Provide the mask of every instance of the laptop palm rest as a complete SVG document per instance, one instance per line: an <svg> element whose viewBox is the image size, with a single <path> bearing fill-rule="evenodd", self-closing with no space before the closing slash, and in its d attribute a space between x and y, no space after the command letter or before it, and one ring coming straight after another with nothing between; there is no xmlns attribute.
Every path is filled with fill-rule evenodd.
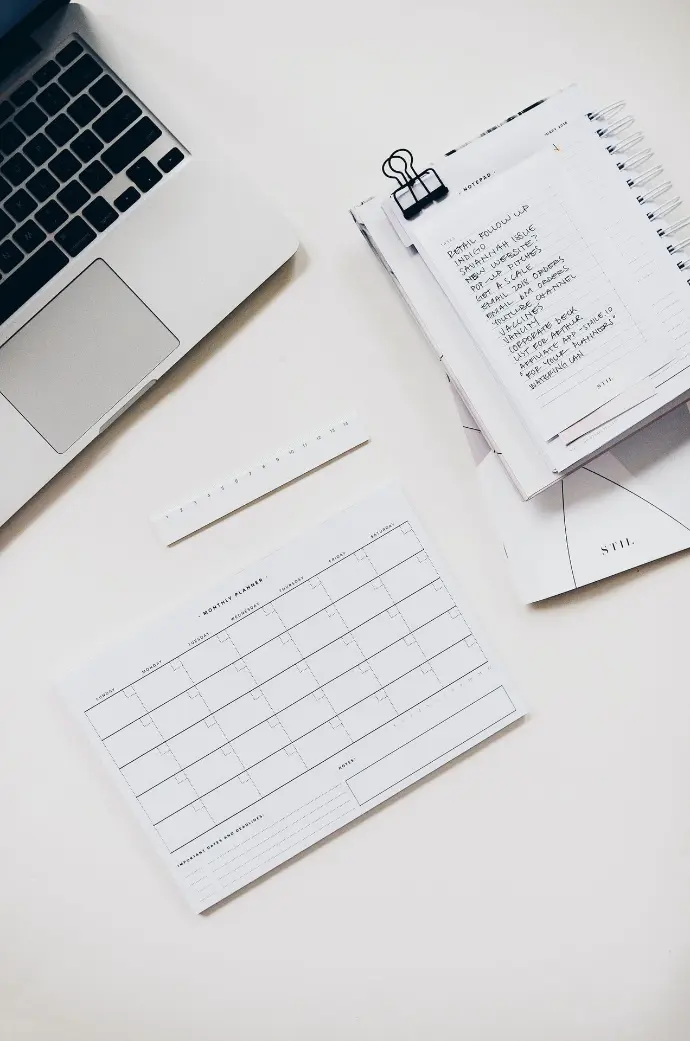
<svg viewBox="0 0 690 1041"><path fill-rule="evenodd" d="M0 348L0 392L58 453L64 453L180 345L178 339L104 261L100 259L95 261Z"/></svg>

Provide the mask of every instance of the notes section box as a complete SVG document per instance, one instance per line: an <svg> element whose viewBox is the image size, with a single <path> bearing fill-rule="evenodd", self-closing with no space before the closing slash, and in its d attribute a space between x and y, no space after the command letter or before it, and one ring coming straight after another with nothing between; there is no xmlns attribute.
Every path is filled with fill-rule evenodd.
<svg viewBox="0 0 690 1041"><path fill-rule="evenodd" d="M492 727L498 727L509 716L515 712L515 707L502 685L456 713L395 750L348 779L347 783L360 806L364 806L429 767L440 758L470 742L482 739Z"/></svg>

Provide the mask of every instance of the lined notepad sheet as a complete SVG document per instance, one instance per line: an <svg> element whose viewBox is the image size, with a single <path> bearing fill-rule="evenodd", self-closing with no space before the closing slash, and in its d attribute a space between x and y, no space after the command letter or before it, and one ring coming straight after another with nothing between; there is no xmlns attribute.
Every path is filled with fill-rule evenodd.
<svg viewBox="0 0 690 1041"><path fill-rule="evenodd" d="M670 406L683 402L690 391L690 295L686 272L681 272L657 232L659 225L648 218L649 206L641 206L618 166L588 115L598 103L575 85L438 159L433 165L450 190L450 196L412 221L403 220L387 192L352 209L353 216L404 296L454 384L461 388L462 395L523 498L529 498L556 484L557 480ZM589 432L570 428L547 445L548 455L529 433L516 408L430 268L411 247L411 235L459 194L473 200L479 187L545 147L557 146L584 190L598 208L599 225L650 303L654 322L674 348L673 360L637 386L637 404L632 390L626 397L626 408L612 419L607 405L598 410Z"/></svg>
<svg viewBox="0 0 690 1041"><path fill-rule="evenodd" d="M95 747L193 908L201 912L521 717L523 711L416 518L402 494L390 489L342 513L298 541L219 584L216 588L63 682L61 688Z"/></svg>
<svg viewBox="0 0 690 1041"><path fill-rule="evenodd" d="M412 229L416 244L486 356L487 361L516 404L529 428L546 442L607 405L608 417L630 407L640 399L639 384L671 360L675 347L659 327L636 280L599 225L598 206L583 193L560 152L547 147L510 170L489 180L468 196L455 196L435 208L431 217ZM644 398L655 394L651 382L643 386Z"/></svg>

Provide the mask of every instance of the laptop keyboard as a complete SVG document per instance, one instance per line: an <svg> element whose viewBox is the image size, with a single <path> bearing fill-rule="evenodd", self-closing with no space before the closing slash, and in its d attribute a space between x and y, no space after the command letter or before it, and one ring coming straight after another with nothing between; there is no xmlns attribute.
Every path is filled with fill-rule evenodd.
<svg viewBox="0 0 690 1041"><path fill-rule="evenodd" d="M180 147L94 54L75 38L42 64L0 104L0 325L64 268L187 157Z"/></svg>

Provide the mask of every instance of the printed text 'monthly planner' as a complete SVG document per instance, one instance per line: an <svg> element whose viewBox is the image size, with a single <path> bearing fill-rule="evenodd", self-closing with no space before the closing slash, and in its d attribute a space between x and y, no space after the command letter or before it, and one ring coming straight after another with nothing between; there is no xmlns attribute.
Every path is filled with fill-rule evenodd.
<svg viewBox="0 0 690 1041"><path fill-rule="evenodd" d="M63 692L194 909L203 911L520 717L524 711L467 615L466 610L403 495L388 490L336 516L305 537L248 568L63 682Z"/></svg>

